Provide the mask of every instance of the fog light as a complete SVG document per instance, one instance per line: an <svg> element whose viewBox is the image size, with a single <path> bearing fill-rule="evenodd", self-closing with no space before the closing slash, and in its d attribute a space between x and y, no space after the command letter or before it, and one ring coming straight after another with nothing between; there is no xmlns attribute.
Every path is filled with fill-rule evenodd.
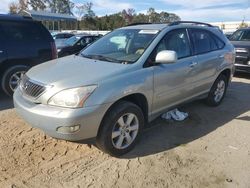
<svg viewBox="0 0 250 188"><path fill-rule="evenodd" d="M72 126L66 126L68 127L64 126L66 127L61 126L63 127L58 127L57 130L57 132L64 134L68 134L76 132L80 129L80 125L74 125Z"/></svg>

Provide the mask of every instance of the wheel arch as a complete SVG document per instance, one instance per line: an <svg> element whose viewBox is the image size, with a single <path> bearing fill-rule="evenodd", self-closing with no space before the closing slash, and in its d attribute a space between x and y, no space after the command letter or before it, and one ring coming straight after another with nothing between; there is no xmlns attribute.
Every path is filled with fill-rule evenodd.
<svg viewBox="0 0 250 188"><path fill-rule="evenodd" d="M221 75L223 75L227 78L228 84L230 82L231 76L231 71L228 67L228 69L225 69L220 73L218 77Z"/></svg>
<svg viewBox="0 0 250 188"><path fill-rule="evenodd" d="M148 121L148 101L145 95L140 93L135 93L123 97L115 101L108 109L105 113L103 117L99 127L98 130L97 134L99 134L101 129L102 129L103 122L105 117L112 109L115 105L122 101L125 101L130 102L136 105L142 110L144 117L145 123L149 122Z"/></svg>

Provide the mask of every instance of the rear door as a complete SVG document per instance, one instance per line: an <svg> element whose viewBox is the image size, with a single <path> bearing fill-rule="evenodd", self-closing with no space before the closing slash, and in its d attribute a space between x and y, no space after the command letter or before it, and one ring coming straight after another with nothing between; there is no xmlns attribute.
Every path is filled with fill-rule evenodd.
<svg viewBox="0 0 250 188"><path fill-rule="evenodd" d="M8 55L7 52L6 47L6 43L5 38L6 38L3 33L1 25L1 22L0 25L0 66L2 62L6 60Z"/></svg>
<svg viewBox="0 0 250 188"><path fill-rule="evenodd" d="M193 90L194 94L198 94L206 91L210 89L211 85L214 81L215 75L216 77L218 67L223 63L225 51L223 49L225 44L216 35L209 31L202 29L189 29L189 33L193 46L194 55L196 55L197 59L197 64L196 64L194 69L196 72L194 77L193 78Z"/></svg>
<svg viewBox="0 0 250 188"><path fill-rule="evenodd" d="M176 52L178 56L178 61L174 64L161 64L154 66L154 96L153 109L154 113L160 112L168 107L172 106L186 100L187 98L191 97L191 92L192 88L191 87L193 78L195 75L191 66L194 62L195 57L192 56L191 48L190 43L186 29L179 29L168 32L163 39L159 44L155 51L155 55L163 50L171 50Z"/></svg>

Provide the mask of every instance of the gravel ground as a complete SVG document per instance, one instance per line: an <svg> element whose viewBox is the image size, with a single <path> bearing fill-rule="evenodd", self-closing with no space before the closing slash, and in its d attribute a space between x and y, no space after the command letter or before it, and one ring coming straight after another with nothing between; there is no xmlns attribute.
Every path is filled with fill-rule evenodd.
<svg viewBox="0 0 250 188"><path fill-rule="evenodd" d="M72 188L85 187L151 187L192 187L196 188L207 187L234 187L250 188L250 108L250 75L241 75L233 80L223 104L216 108L207 107L201 100L187 104L181 110L189 112L190 117L183 122L167 122L160 119L153 122L150 127L145 130L140 142L133 151L119 159L111 157L98 150L95 146L58 140L46 136L42 131L32 128L20 118L16 114L10 99L0 96L0 188L11 187L68 187Z"/></svg>

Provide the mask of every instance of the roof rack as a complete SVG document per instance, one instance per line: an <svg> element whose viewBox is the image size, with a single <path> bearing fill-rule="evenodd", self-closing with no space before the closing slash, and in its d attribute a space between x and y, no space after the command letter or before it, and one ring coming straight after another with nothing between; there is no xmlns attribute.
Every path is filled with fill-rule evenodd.
<svg viewBox="0 0 250 188"><path fill-rule="evenodd" d="M143 22L139 22L137 23L132 23L127 25L127 26L131 26L142 25L151 24L153 23Z"/></svg>
<svg viewBox="0 0 250 188"><path fill-rule="evenodd" d="M173 22L169 24L169 26L173 26L183 24L188 24L197 25L201 25L211 27L215 27L210 24L201 22L189 21L176 21L178 22Z"/></svg>

